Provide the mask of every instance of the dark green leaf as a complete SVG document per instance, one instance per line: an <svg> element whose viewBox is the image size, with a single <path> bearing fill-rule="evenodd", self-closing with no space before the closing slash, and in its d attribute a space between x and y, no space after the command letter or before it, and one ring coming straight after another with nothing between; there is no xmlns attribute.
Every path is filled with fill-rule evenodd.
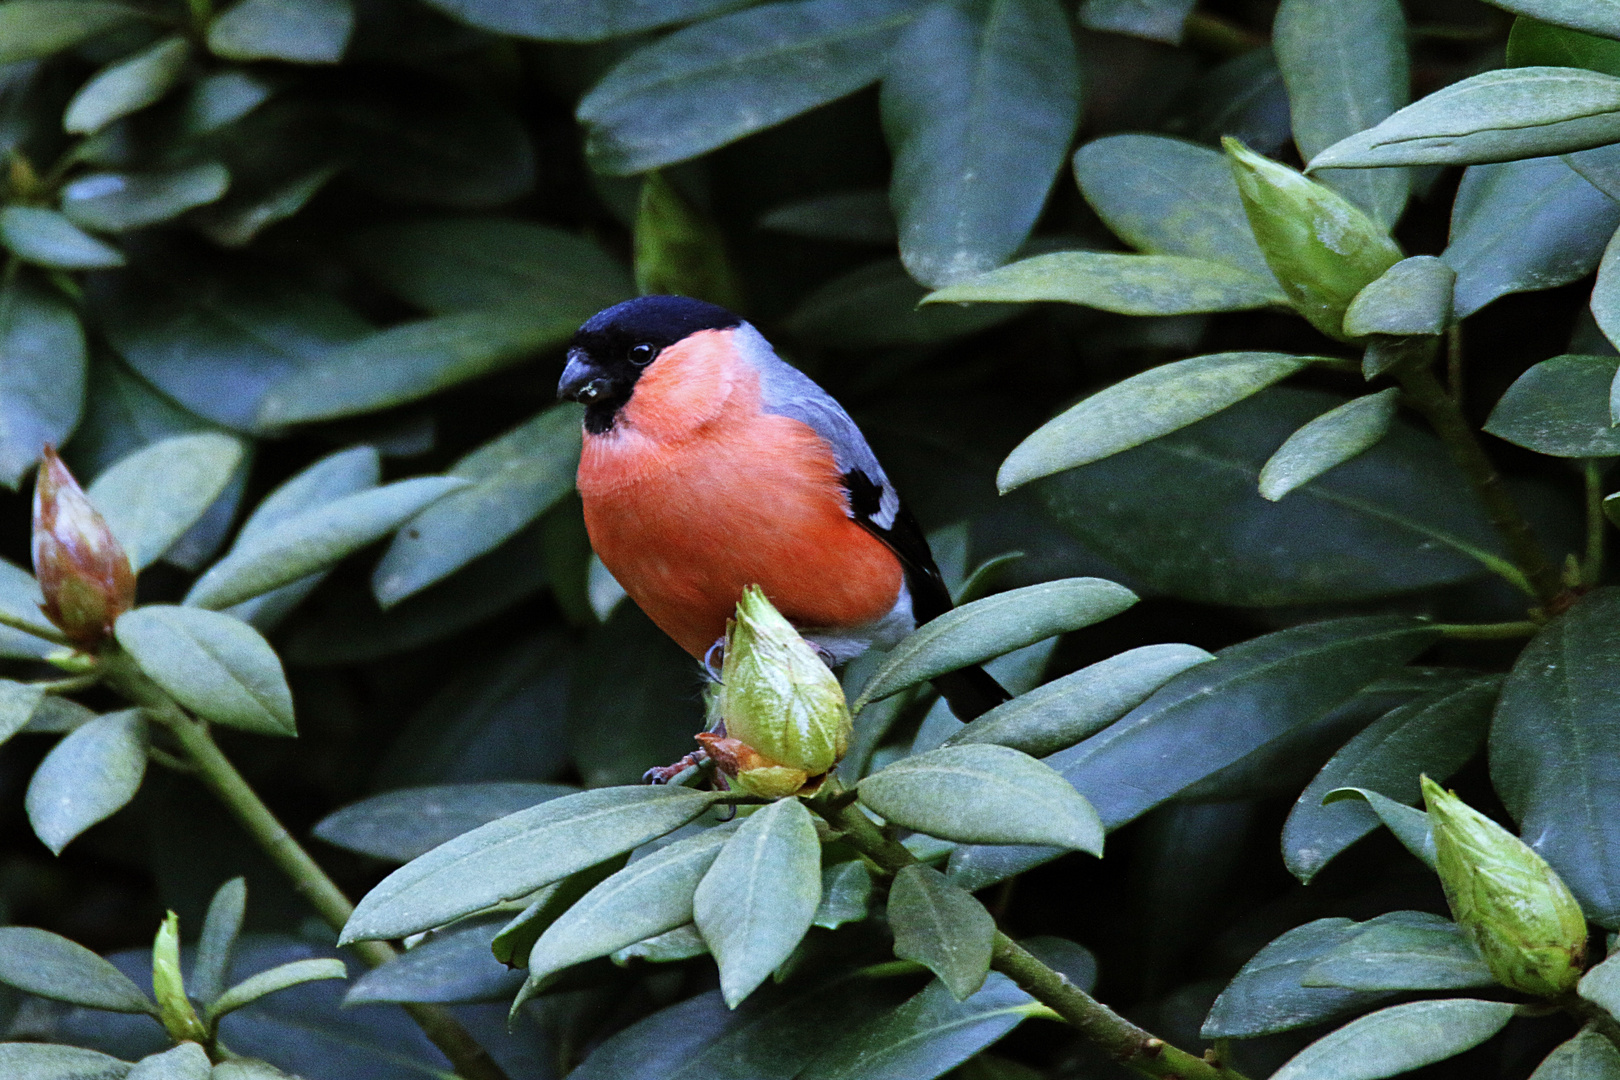
<svg viewBox="0 0 1620 1080"><path fill-rule="evenodd" d="M504 913L465 920L428 936L394 959L358 977L343 998L344 1006L386 1002L433 1002L454 1003L507 1000L523 981L523 975L499 961L491 952L491 942L505 921Z"/></svg>
<svg viewBox="0 0 1620 1080"><path fill-rule="evenodd" d="M395 862L407 862L460 835L495 820L577 791L573 787L557 784L494 782L408 788L377 795L334 812L313 826L314 835L339 847Z"/></svg>
<svg viewBox="0 0 1620 1080"><path fill-rule="evenodd" d="M809 238L886 246L897 240L897 228L887 193L880 189L866 189L810 197L789 202L763 215L756 223L760 229Z"/></svg>
<svg viewBox="0 0 1620 1080"><path fill-rule="evenodd" d="M151 105L165 95L180 80L189 56L190 45L183 35L167 38L105 68L86 83L69 103L63 120L64 130L74 134L94 133L113 121Z"/></svg>
<svg viewBox="0 0 1620 1080"><path fill-rule="evenodd" d="M1448 264L1433 256L1413 256L1396 264L1359 292L1345 313L1343 326L1345 334L1353 338L1369 335L1437 335L1445 331L1451 320L1456 274Z"/></svg>
<svg viewBox="0 0 1620 1080"><path fill-rule="evenodd" d="M909 276L898 258L888 258L835 278L808 296L786 321L791 334L837 348L854 349L903 344L924 344L962 337L1002 323L1022 312L1020 306L982 303L920 305L929 292Z"/></svg>
<svg viewBox="0 0 1620 1080"><path fill-rule="evenodd" d="M918 0L876 0L858 5L839 0L788 0L755 7L685 28L636 51L609 72L581 101L576 115L587 127L587 150L597 170L613 175L631 174L694 157L850 93L876 80L883 73L888 51L921 6Z"/></svg>
<svg viewBox="0 0 1620 1080"><path fill-rule="evenodd" d="M86 351L84 334L74 310L56 293L34 284L27 276L16 276L0 289L0 482L15 489L24 473L37 462L44 443L63 443L79 422L85 387Z"/></svg>
<svg viewBox="0 0 1620 1080"><path fill-rule="evenodd" d="M749 0L669 0L652 6L638 0L608 0L584 4L572 0L429 0L433 7L474 26L499 33L548 41L592 42L634 34L671 24L692 21L748 4Z"/></svg>
<svg viewBox="0 0 1620 1080"><path fill-rule="evenodd" d="M1612 75L1620 75L1620 44L1609 38L1596 36L1522 15L1514 21L1507 45L1507 67L1548 66L1582 68ZM1616 26L1620 29L1620 19L1616 19Z"/></svg>
<svg viewBox="0 0 1620 1080"><path fill-rule="evenodd" d="M613 963L622 967L638 960L650 963L667 963L696 958L708 954L708 948L694 924L687 924L656 936L615 951L610 957Z"/></svg>
<svg viewBox="0 0 1620 1080"><path fill-rule="evenodd" d="M1282 0L1273 23L1273 48L1288 92L1294 138L1303 159L1307 161L1331 145L1380 122L1409 101L1409 70L1406 22L1399 0ZM1331 172L1318 178L1363 209L1386 228L1394 226L1406 205L1411 179L1405 170L1384 169L1364 172Z"/></svg>
<svg viewBox="0 0 1620 1080"><path fill-rule="evenodd" d="M1556 1049L1539 1065L1529 1080L1620 1080L1620 1053L1609 1040L1592 1027L1588 1026Z"/></svg>
<svg viewBox="0 0 1620 1080"><path fill-rule="evenodd" d="M39 1043L0 1042L0 1071L19 1080L120 1080L128 1075L131 1064L98 1052L77 1047ZM5 21L0 18L0 34L4 31Z"/></svg>
<svg viewBox="0 0 1620 1080"><path fill-rule="evenodd" d="M1185 21L1195 4L1195 0L1083 0L1078 17L1082 26L1091 30L1125 34L1180 45Z"/></svg>
<svg viewBox="0 0 1620 1080"><path fill-rule="evenodd" d="M1392 711L1349 741L1321 770L1297 800L1282 833L1284 860L1295 875L1307 884L1320 869L1351 844L1377 827L1380 819L1372 808L1349 799L1323 803L1327 793L1346 787L1368 788L1400 802L1415 803L1419 797L1418 777L1421 772L1441 782L1461 767L1481 744L1500 684L1495 678L1483 678L1438 690Z"/></svg>
<svg viewBox="0 0 1620 1080"><path fill-rule="evenodd" d="M1082 251L1066 251L1036 256L968 278L929 294L923 303L968 302L1017 303L1047 301L1074 303L1127 315L1172 315L1241 310L1286 304L1286 299L1271 280L1221 262L1175 255L1134 254Z"/></svg>
<svg viewBox="0 0 1620 1080"><path fill-rule="evenodd" d="M1348 939L1327 952L1310 966L1301 980L1302 986L1339 988L1366 991L1441 990L1496 986L1496 980L1463 929L1448 919L1421 911L1394 911L1363 923Z"/></svg>
<svg viewBox="0 0 1620 1080"><path fill-rule="evenodd" d="M1094 624L1128 609L1138 599L1129 589L1099 578L1068 578L1003 592L962 606L925 624L894 648L863 689L853 708L857 713L866 702L883 699L920 682L1019 649L1046 638Z"/></svg>
<svg viewBox="0 0 1620 1080"><path fill-rule="evenodd" d="M1001 265L1020 247L1043 208L1054 177L1062 165L1079 119L1080 73L1068 19L1055 0L962 0L929 7L908 26L895 47L881 92L882 120L894 158L891 197L898 223L901 257L914 279L939 287Z"/></svg>
<svg viewBox="0 0 1620 1080"><path fill-rule="evenodd" d="M1620 245L1611 238L1598 269L1598 275L1590 302L1590 310L1598 326L1611 341L1620 334ZM1611 425L1615 416L1620 416L1620 395L1611 391Z"/></svg>
<svg viewBox="0 0 1620 1080"><path fill-rule="evenodd" d="M526 907L502 926L490 941L490 952L494 958L506 965L522 966L540 936L588 892L625 867L630 853L622 853L569 876L538 891ZM512 1003L514 1013L530 995L551 985L558 980L537 980L528 984Z"/></svg>
<svg viewBox="0 0 1620 1080"><path fill-rule="evenodd" d="M206 1019L211 1022L219 1017L250 1004L259 998L306 982L329 979L347 979L347 970L342 960L327 958L312 958L283 964L258 973L229 988L208 1007Z"/></svg>
<svg viewBox="0 0 1620 1080"><path fill-rule="evenodd" d="M972 895L946 881L938 871L923 865L908 865L894 877L886 910L894 939L894 955L923 964L934 973L959 1002L980 990L988 976L996 927L994 919Z"/></svg>
<svg viewBox="0 0 1620 1080"><path fill-rule="evenodd" d="M1620 926L1620 866L1615 862L1620 843L1620 758L1608 750L1620 740L1620 690L1607 675L1620 661L1620 589L1606 588L1591 592L1545 626L1523 650L1504 684L1490 735L1491 778L1505 806L1539 853L1560 874L1590 918L1604 926Z"/></svg>
<svg viewBox="0 0 1620 1080"><path fill-rule="evenodd" d="M693 919L719 966L722 994L728 1006L735 1009L789 957L809 929L820 900L820 845L810 813L797 798L785 798L752 813L728 839L697 886L692 901Z"/></svg>
<svg viewBox="0 0 1620 1080"><path fill-rule="evenodd" d="M1514 382L1498 402L1483 429L1510 442L1556 457L1604 457L1620 455L1620 433L1610 425L1610 391L1620 359L1605 356L1563 355L1534 365Z"/></svg>
<svg viewBox="0 0 1620 1080"><path fill-rule="evenodd" d="M231 178L225 167L217 162L205 162L180 168L140 173L92 173L77 177L62 189L61 210L73 223L85 228L103 231L122 231L167 221L190 209L211 203L221 198L229 187Z"/></svg>
<svg viewBox="0 0 1620 1080"><path fill-rule="evenodd" d="M112 964L77 943L43 930L24 927L2 927L0 931L0 982L47 998L114 1012L156 1014L156 1004Z"/></svg>
<svg viewBox="0 0 1620 1080"><path fill-rule="evenodd" d="M1190 645L1162 644L1129 650L1031 690L977 718L947 739L945 745L972 743L998 743L1034 756L1049 755L1103 729L1137 706L1173 676L1212 657L1210 653Z"/></svg>
<svg viewBox="0 0 1620 1080"><path fill-rule="evenodd" d="M812 921L813 925L828 929L863 920L868 916L872 891L872 877L862 859L852 859L827 866L822 872L822 898Z"/></svg>
<svg viewBox="0 0 1620 1080"><path fill-rule="evenodd" d="M1326 805L1360 798L1409 852L1433 869L1437 865L1432 828L1425 812L1395 801L1380 793L1369 789L1348 787L1335 789L1323 796L1322 803Z"/></svg>
<svg viewBox="0 0 1620 1080"><path fill-rule="evenodd" d="M117 640L150 678L182 704L208 720L262 734L290 736L296 734L291 694L276 653L255 630L230 616L202 609L150 604L122 615L114 627Z"/></svg>
<svg viewBox="0 0 1620 1080"><path fill-rule="evenodd" d="M197 945L192 967L186 982L188 994L207 1006L223 991L233 951L245 917L247 891L245 878L237 877L223 883L211 899Z"/></svg>
<svg viewBox="0 0 1620 1080"><path fill-rule="evenodd" d="M106 0L9 0L0 6L0 64L49 56L99 34L149 18L146 12L139 8Z"/></svg>
<svg viewBox="0 0 1620 1080"><path fill-rule="evenodd" d="M11 251L24 260L43 266L61 269L90 269L122 266L125 260L121 252L84 232L58 212L43 208L12 205L0 212L0 238Z"/></svg>
<svg viewBox="0 0 1620 1080"><path fill-rule="evenodd" d="M1611 0L1492 0L1495 6L1563 27L1586 31L1609 38L1620 37L1620 11Z"/></svg>
<svg viewBox="0 0 1620 1080"><path fill-rule="evenodd" d="M1392 388L1355 398L1319 416L1295 431L1261 468L1258 489L1263 498L1276 501L1333 468L1361 454L1379 442L1388 431L1396 413L1400 389Z"/></svg>
<svg viewBox="0 0 1620 1080"><path fill-rule="evenodd" d="M37 836L56 854L86 829L112 815L132 800L144 777L149 734L146 720L139 709L128 709L98 717L64 737L37 768L29 785L25 801L29 820Z"/></svg>
<svg viewBox="0 0 1620 1080"><path fill-rule="evenodd" d="M206 37L208 47L215 55L236 60L256 60L273 59L310 63L336 62L342 58L354 26L355 15L350 0L240 0L236 4L215 17L209 25Z"/></svg>
<svg viewBox="0 0 1620 1080"><path fill-rule="evenodd" d="M139 571L156 561L203 516L222 494L244 459L245 447L241 440L223 433L210 431L169 437L129 454L100 474L86 492Z"/></svg>
<svg viewBox="0 0 1620 1080"><path fill-rule="evenodd" d="M636 289L643 295L662 294L686 295L730 308L742 307L741 288L726 253L726 241L714 219L685 196L658 171L643 176L633 228L633 266Z"/></svg>
<svg viewBox="0 0 1620 1080"><path fill-rule="evenodd" d="M1611 1013L1620 1008L1620 962L1611 958L1599 963L1582 976L1577 988L1580 996L1599 1005Z"/></svg>
<svg viewBox="0 0 1620 1080"><path fill-rule="evenodd" d="M1509 1002L1460 999L1411 1002L1390 1007L1357 1019L1311 1044L1272 1074L1272 1080L1378 1080L1452 1057L1485 1041L1502 1029L1513 1016L1515 1006Z"/></svg>
<svg viewBox="0 0 1620 1080"><path fill-rule="evenodd" d="M1282 353L1218 353L1166 364L1130 378L1090 396L1046 424L1023 441L1002 464L996 482L1003 493L1029 481L1091 463L1151 441L1210 416L1307 367L1310 360Z"/></svg>
<svg viewBox="0 0 1620 1080"><path fill-rule="evenodd" d="M1377 126L1344 139L1313 157L1310 169L1432 164L1482 164L1565 153L1620 141L1620 79L1571 67L1523 67L1484 72L1446 87L1395 113Z"/></svg>
<svg viewBox="0 0 1620 1080"><path fill-rule="evenodd" d="M580 792L507 815L449 840L394 872L362 899L342 934L342 941L397 937L442 925L467 914L530 894L541 887L671 831L697 817L723 794L662 787L619 787Z"/></svg>
<svg viewBox="0 0 1620 1080"><path fill-rule="evenodd" d="M1352 937L1359 926L1347 918L1319 919L1279 936L1248 961L1215 1001L1200 1031L1205 1038L1246 1038L1286 1031L1327 1021L1360 1010L1387 998L1388 994L1303 986L1301 979L1315 962Z"/></svg>
<svg viewBox="0 0 1620 1080"><path fill-rule="evenodd" d="M126 1080L212 1080L212 1066L206 1051L199 1044L192 1042L183 1042L167 1051L147 1056L136 1063L126 1076Z"/></svg>
<svg viewBox="0 0 1620 1080"><path fill-rule="evenodd" d="M890 821L944 839L976 844L1048 844L1101 856L1104 831L1094 809L1056 771L1017 750L988 743L947 747L904 758L863 779L858 786L862 802Z"/></svg>

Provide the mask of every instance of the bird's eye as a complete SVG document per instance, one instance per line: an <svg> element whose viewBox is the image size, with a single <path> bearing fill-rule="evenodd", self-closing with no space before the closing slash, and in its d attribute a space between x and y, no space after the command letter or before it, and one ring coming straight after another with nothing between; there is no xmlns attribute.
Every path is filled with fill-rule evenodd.
<svg viewBox="0 0 1620 1080"><path fill-rule="evenodd" d="M658 351L651 343L640 343L631 347L628 353L628 357L631 363L637 366L644 366L652 362Z"/></svg>

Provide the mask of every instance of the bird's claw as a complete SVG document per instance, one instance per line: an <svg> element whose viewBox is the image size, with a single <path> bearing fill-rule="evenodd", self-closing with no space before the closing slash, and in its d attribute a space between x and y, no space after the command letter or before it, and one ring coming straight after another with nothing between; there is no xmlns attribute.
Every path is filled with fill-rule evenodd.
<svg viewBox="0 0 1620 1080"><path fill-rule="evenodd" d="M703 667L707 676L711 682L719 683L721 679L721 668L724 657L725 638L721 637L714 642L705 653L702 662Z"/></svg>
<svg viewBox="0 0 1620 1080"><path fill-rule="evenodd" d="M708 755L704 750L700 749L686 755L670 765L651 768L643 774L641 782L652 785L667 785L689 770L702 765L708 760Z"/></svg>

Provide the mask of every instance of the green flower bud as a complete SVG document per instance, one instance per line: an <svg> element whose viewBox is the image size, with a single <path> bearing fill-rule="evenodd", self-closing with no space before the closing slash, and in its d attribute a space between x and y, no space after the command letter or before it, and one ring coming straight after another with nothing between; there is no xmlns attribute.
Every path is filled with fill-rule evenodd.
<svg viewBox="0 0 1620 1080"><path fill-rule="evenodd" d="M1229 137L1223 141L1249 222L1268 265L1297 310L1321 332L1339 340L1349 340L1344 329L1344 315L1357 294L1403 258L1399 248L1386 232L1346 199L1293 169L1248 150L1240 141Z"/></svg>
<svg viewBox="0 0 1620 1080"><path fill-rule="evenodd" d="M1574 896L1550 866L1521 840L1425 776L1420 780L1435 841L1438 874L1454 918L1474 942L1494 976L1506 986L1540 996L1556 996L1572 990L1582 975L1587 937L1586 920Z"/></svg>
<svg viewBox="0 0 1620 1080"><path fill-rule="evenodd" d="M45 601L41 611L77 645L89 649L110 637L115 620L134 603L136 576L125 552L52 447L46 445L34 492L32 550L34 566Z"/></svg>
<svg viewBox="0 0 1620 1080"><path fill-rule="evenodd" d="M158 1003L161 1021L168 1032L177 1042L189 1040L206 1043L208 1034L185 992L180 955L178 917L175 912L169 911L154 940L152 974L154 995Z"/></svg>

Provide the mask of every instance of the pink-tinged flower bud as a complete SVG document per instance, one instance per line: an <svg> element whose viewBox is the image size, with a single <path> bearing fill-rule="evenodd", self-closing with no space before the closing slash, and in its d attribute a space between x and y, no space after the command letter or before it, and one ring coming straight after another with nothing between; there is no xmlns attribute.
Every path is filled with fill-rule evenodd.
<svg viewBox="0 0 1620 1080"><path fill-rule="evenodd" d="M75 645L89 649L110 638L115 620L134 603L136 576L126 553L53 448L47 445L39 469L34 496L32 550L34 567L45 600L40 609Z"/></svg>

